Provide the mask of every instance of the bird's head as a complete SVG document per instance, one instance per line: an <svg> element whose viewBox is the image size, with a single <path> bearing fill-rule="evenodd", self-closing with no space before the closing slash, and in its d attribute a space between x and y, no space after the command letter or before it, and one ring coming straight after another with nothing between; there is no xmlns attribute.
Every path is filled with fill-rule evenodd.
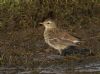
<svg viewBox="0 0 100 74"><path fill-rule="evenodd" d="M48 19L50 20L46 20L43 22L39 24L45 25L43 26L47 29L53 28L56 28L56 23L52 20Z"/></svg>

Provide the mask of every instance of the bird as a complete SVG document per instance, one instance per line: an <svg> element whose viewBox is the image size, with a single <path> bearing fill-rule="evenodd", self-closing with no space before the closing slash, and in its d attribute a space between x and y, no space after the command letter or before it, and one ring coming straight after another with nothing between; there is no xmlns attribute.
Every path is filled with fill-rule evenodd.
<svg viewBox="0 0 100 74"><path fill-rule="evenodd" d="M44 34L44 39L47 44L53 48L57 50L58 50L59 54L62 55L63 50L67 49L71 46L77 46L78 43L80 43L80 40L76 37L73 36L66 31L60 28L58 28L57 24L54 20L50 19L47 19L45 20L41 23L39 24L41 24L45 27Z"/></svg>

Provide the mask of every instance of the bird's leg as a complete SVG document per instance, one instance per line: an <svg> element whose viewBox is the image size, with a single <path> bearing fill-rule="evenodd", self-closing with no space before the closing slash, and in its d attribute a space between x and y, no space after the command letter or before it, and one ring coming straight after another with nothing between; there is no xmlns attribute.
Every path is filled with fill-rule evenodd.
<svg viewBox="0 0 100 74"><path fill-rule="evenodd" d="M59 52L61 56L65 56L66 55L66 51L61 49L60 51L59 49Z"/></svg>
<svg viewBox="0 0 100 74"><path fill-rule="evenodd" d="M60 50L58 50L60 55L62 54L62 51Z"/></svg>
<svg viewBox="0 0 100 74"><path fill-rule="evenodd" d="M62 54L62 56L66 56L66 49L63 49L62 52L61 56Z"/></svg>

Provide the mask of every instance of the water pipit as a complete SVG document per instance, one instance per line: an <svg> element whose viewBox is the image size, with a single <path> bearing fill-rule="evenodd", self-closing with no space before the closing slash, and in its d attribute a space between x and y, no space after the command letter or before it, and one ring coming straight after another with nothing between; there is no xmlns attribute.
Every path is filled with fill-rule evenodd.
<svg viewBox="0 0 100 74"><path fill-rule="evenodd" d="M64 30L63 29L59 29L57 26L56 22L50 19L46 20L43 22L39 24L45 25L43 26L45 27L44 34L44 38L46 43L53 48L59 51L60 55L62 55L62 51L69 48L71 46L77 46L77 43L81 42L79 40L79 39L71 35Z"/></svg>

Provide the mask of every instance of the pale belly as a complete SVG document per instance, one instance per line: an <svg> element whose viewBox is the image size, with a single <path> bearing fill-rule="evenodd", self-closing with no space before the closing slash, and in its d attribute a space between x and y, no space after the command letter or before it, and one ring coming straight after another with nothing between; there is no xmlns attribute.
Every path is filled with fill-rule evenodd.
<svg viewBox="0 0 100 74"><path fill-rule="evenodd" d="M65 42L67 43L54 42L50 42L49 40L45 39L45 42L49 45L55 49L60 50L62 50L69 47L70 46L76 46L73 44L69 43Z"/></svg>
<svg viewBox="0 0 100 74"><path fill-rule="evenodd" d="M75 46L75 44L67 42L63 41L65 42L55 39L57 38L50 38L45 32L44 36L45 42L53 48L58 50L62 50L69 47L70 46Z"/></svg>
<svg viewBox="0 0 100 74"><path fill-rule="evenodd" d="M68 46L63 45L59 44L55 44L55 45L48 43L49 45L55 49L59 49L57 50L61 49L62 50L68 47Z"/></svg>

